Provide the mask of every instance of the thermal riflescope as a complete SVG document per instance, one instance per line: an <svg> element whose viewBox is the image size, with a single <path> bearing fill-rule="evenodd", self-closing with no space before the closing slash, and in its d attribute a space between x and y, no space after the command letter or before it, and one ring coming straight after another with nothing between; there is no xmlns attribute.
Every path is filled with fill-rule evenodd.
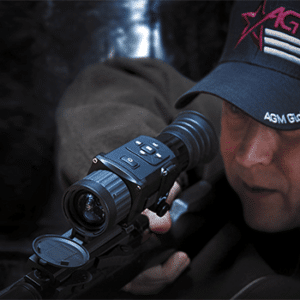
<svg viewBox="0 0 300 300"><path fill-rule="evenodd" d="M63 208L66 217L76 232L84 236L93 237L97 236L119 224L127 228L144 209L148 208L161 216L170 208L165 201L174 182L183 171L192 169L199 163L207 163L213 159L218 151L218 138L210 122L200 113L193 111L185 111L180 113L172 123L168 126L155 138L142 135L132 140L107 154L101 153L93 158L91 167L87 176L73 184L65 193L63 197Z"/></svg>

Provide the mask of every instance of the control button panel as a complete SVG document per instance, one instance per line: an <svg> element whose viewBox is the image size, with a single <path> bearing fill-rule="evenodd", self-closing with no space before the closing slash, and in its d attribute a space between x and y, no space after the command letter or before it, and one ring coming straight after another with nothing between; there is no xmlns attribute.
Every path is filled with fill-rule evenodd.
<svg viewBox="0 0 300 300"><path fill-rule="evenodd" d="M156 141L155 142L149 138L141 136L135 140L130 143L128 143L126 149L135 154L150 164L155 166L159 164L171 156L169 154L171 150L165 145Z"/></svg>

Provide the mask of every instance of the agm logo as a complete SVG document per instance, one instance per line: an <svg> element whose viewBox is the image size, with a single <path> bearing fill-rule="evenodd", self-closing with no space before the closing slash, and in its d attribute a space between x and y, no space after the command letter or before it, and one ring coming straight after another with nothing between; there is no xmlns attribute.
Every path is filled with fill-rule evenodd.
<svg viewBox="0 0 300 300"><path fill-rule="evenodd" d="M290 21L286 24L287 17L294 17L300 20L300 13L290 10L288 10L284 7L279 7L267 14L265 12L266 0L264 0L255 12L246 12L241 15L246 25L240 36L235 48L250 34L255 45L262 51L263 49L263 44L264 24L267 20L274 19L274 29L280 27L293 35L296 34L300 23L294 20Z"/></svg>
<svg viewBox="0 0 300 300"><path fill-rule="evenodd" d="M264 117L264 120L267 120L272 123L279 124L285 124L289 123L291 124L300 122L300 113L296 114L292 113L284 114L280 116L279 114L267 112L266 113Z"/></svg>

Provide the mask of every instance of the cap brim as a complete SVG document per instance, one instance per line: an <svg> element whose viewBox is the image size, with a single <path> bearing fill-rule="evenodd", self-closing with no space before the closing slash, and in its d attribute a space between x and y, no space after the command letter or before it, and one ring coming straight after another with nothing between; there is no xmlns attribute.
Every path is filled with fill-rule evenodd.
<svg viewBox="0 0 300 300"><path fill-rule="evenodd" d="M226 62L217 66L214 70L187 92L180 97L176 103L176 108L182 108L188 104L200 93L208 93L219 97L235 105L258 121L268 126L282 130L291 130L300 129L300 81L297 79L273 70L246 63L238 62Z"/></svg>

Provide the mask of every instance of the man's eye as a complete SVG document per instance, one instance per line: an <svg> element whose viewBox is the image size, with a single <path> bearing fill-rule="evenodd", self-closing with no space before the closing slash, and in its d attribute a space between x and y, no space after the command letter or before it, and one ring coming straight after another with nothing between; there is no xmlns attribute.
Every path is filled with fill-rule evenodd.
<svg viewBox="0 0 300 300"><path fill-rule="evenodd" d="M234 119L245 119L246 114L240 109L236 106L228 102L224 102L225 114L229 115L228 116L228 117L232 117Z"/></svg>
<svg viewBox="0 0 300 300"><path fill-rule="evenodd" d="M230 112L234 114L241 114L242 112L237 106L230 104Z"/></svg>

